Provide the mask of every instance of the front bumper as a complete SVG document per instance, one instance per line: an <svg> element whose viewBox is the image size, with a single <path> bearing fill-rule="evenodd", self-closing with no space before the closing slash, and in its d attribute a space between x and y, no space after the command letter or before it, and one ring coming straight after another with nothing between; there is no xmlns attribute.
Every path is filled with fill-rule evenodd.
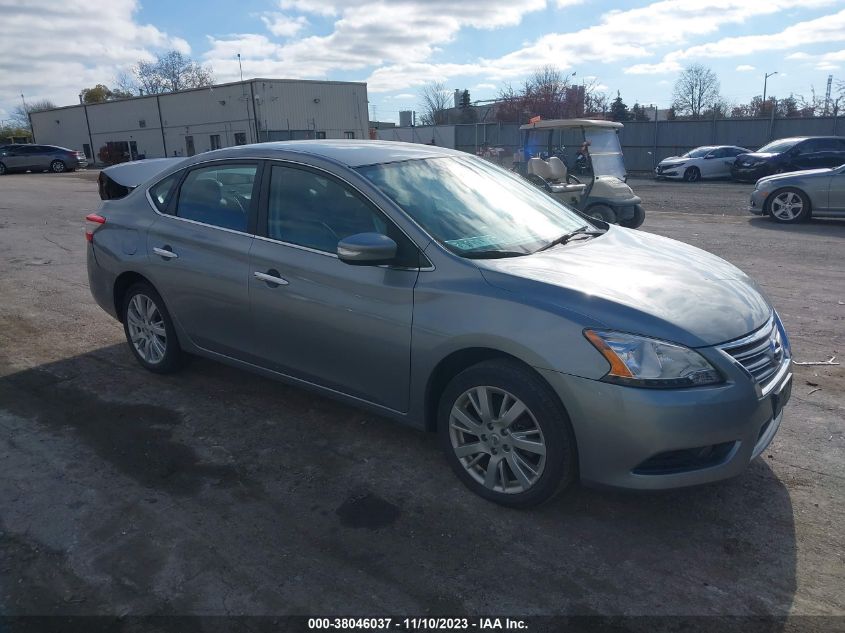
<svg viewBox="0 0 845 633"><path fill-rule="evenodd" d="M765 201L770 192L755 189L750 196L750 201L747 210L751 213L757 215L763 215L766 213L765 208Z"/></svg>
<svg viewBox="0 0 845 633"><path fill-rule="evenodd" d="M730 169L731 175L734 180L755 182L761 178L770 175L771 171L768 164L764 163L748 167L733 165L732 164Z"/></svg>
<svg viewBox="0 0 845 633"><path fill-rule="evenodd" d="M634 489L665 489L705 484L739 475L772 441L782 421L783 411L775 412L774 395L788 387L791 380L790 359L786 358L779 369L776 379L765 394L739 366L726 367L724 360L717 365L727 378L725 383L708 387L664 390L626 387L546 370L539 370L558 393L569 414L577 441L581 479L588 484ZM710 459L679 468L651 469L642 467L663 455L672 455L703 447L714 447ZM705 356L720 354L719 350L709 349Z"/></svg>
<svg viewBox="0 0 845 633"><path fill-rule="evenodd" d="M654 172L656 178L677 179L683 179L684 169L684 165L679 166L670 166L664 167L658 166Z"/></svg>

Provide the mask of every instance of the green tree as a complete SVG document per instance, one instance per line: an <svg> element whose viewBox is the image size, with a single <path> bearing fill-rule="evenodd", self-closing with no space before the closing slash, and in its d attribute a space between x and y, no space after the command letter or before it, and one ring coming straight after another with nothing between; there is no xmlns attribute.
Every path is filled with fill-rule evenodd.
<svg viewBox="0 0 845 633"><path fill-rule="evenodd" d="M612 100L610 108L611 120L620 122L632 120L631 114L628 107L622 99L619 91L617 91L617 97Z"/></svg>
<svg viewBox="0 0 845 633"><path fill-rule="evenodd" d="M133 96L132 93L118 89L111 89L107 86L103 84L98 84L92 88L86 88L81 91L81 95L83 103L88 104L101 103L118 99L127 98Z"/></svg>

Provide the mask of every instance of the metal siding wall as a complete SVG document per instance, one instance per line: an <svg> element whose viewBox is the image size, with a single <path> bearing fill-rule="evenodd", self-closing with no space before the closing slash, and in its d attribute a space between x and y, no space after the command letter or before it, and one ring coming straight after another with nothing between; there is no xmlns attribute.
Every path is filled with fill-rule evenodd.
<svg viewBox="0 0 845 633"><path fill-rule="evenodd" d="M91 131L95 161L98 160L99 150L109 142L136 141L138 153L150 158L163 156L163 150L159 120L155 97L145 97L131 100L88 105L88 115ZM140 123L143 119L145 127L141 128Z"/></svg>
<svg viewBox="0 0 845 633"><path fill-rule="evenodd" d="M325 132L327 138L344 138L346 132L353 132L356 139L368 139L368 110L366 84L354 83L259 80L254 82L255 93L258 98L258 116L262 130L266 130L269 138L282 137L289 131L318 131ZM300 134L291 134L295 138Z"/></svg>
<svg viewBox="0 0 845 633"><path fill-rule="evenodd" d="M89 143L88 134L83 106L77 106L44 112L32 113L31 118L36 142L40 144L53 145L79 151L83 151L83 145Z"/></svg>

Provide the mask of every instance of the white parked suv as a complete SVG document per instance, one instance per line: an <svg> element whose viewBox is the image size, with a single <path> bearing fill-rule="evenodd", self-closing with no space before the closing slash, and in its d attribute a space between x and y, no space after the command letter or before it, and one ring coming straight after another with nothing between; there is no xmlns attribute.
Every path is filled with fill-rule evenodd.
<svg viewBox="0 0 845 633"><path fill-rule="evenodd" d="M727 178L731 177L730 168L737 156L749 152L749 150L738 146L701 146L682 155L665 158L658 165L655 171L655 178L682 179L689 182L694 182L706 178Z"/></svg>

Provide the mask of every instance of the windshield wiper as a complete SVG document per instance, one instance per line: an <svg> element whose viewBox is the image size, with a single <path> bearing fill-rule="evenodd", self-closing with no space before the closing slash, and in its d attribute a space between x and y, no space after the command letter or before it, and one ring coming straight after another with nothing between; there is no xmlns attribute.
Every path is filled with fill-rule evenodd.
<svg viewBox="0 0 845 633"><path fill-rule="evenodd" d="M581 235L581 234L586 235L598 236L603 234L603 232L592 230L591 231L589 225L584 225L584 226L564 234L533 252L540 252L551 248L557 245L561 245L565 244L575 237Z"/></svg>
<svg viewBox="0 0 845 633"><path fill-rule="evenodd" d="M489 259L524 256L531 253L526 252L502 250L480 250L461 253L462 257L473 259Z"/></svg>

